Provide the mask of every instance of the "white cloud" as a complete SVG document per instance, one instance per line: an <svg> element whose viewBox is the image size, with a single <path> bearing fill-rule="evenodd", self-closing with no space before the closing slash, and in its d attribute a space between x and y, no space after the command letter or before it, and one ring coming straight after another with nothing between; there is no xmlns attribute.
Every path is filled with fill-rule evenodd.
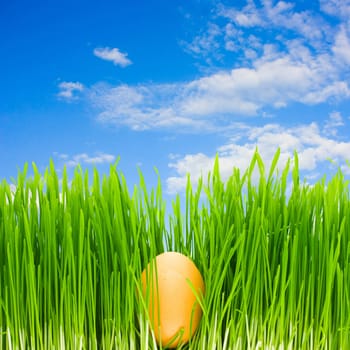
<svg viewBox="0 0 350 350"><path fill-rule="evenodd" d="M123 125L135 130L139 131L151 129L163 129L175 127L179 127L194 131L204 130L210 128L210 123L199 119L197 120L187 115L178 113L177 100L182 98L177 95L183 93L183 84L177 84L144 85L134 86L123 85L115 87L111 87L105 84L100 84L91 89L90 99L95 106L101 111L98 116L98 121L105 123L119 126Z"/></svg>
<svg viewBox="0 0 350 350"><path fill-rule="evenodd" d="M60 91L59 91L57 95L58 97L69 101L69 100L73 100L77 98L76 94L74 93L83 91L84 87L80 82L69 82L63 81L65 82L61 82L58 86Z"/></svg>
<svg viewBox="0 0 350 350"><path fill-rule="evenodd" d="M94 51L94 55L101 59L113 62L116 65L123 67L125 67L132 64L132 61L127 57L128 55L127 53L123 53L117 48L113 48L105 47L103 48L95 48Z"/></svg>
<svg viewBox="0 0 350 350"><path fill-rule="evenodd" d="M336 30L332 30L326 19L309 11L298 11L293 2L265 0L257 1L249 0L243 8L219 6L215 15L208 23L207 28L194 38L192 43L187 45L187 49L197 55L202 55L208 63L211 55L216 59L221 59L224 49L235 52L235 63L231 63L223 70L208 74L192 81L167 84L142 84L134 86L122 85L113 87L100 84L90 89L90 100L98 109L98 120L103 123L126 126L134 130L141 130L177 127L189 131L217 131L223 124L228 125L239 117L263 115L267 110L285 108L295 102L308 105L344 100L350 98L349 75L346 71L347 65L350 61L350 37L344 24ZM99 51L101 57L120 63L126 56L117 49L106 48ZM265 37L265 28L269 29L270 34ZM333 5L338 4L337 0L333 0Z"/></svg>
<svg viewBox="0 0 350 350"><path fill-rule="evenodd" d="M275 26L292 30L298 33L304 37L310 40L323 40L325 30L328 28L327 24L320 18L308 11L302 11L298 12L294 11L294 4L289 2L278 1L274 7L272 0L263 0L264 7L268 20L272 22Z"/></svg>
<svg viewBox="0 0 350 350"><path fill-rule="evenodd" d="M257 8L255 2L252 0L248 0L246 6L240 11L232 7L228 7L220 6L218 11L220 15L231 19L235 23L240 26L245 27L263 26L266 23L262 17L261 11Z"/></svg>
<svg viewBox="0 0 350 350"><path fill-rule="evenodd" d="M221 58L217 53L220 46L216 39L221 36L222 32L221 28L217 25L213 23L209 23L207 28L205 32L200 35L196 36L192 42L188 43L182 42L182 44L186 50L196 55L211 56L216 54L216 58Z"/></svg>
<svg viewBox="0 0 350 350"><path fill-rule="evenodd" d="M337 17L344 18L348 20L350 16L350 0L320 0L320 6L321 10L330 15L336 16Z"/></svg>
<svg viewBox="0 0 350 350"><path fill-rule="evenodd" d="M344 100L350 97L349 78L345 71L348 66L343 64L350 61L350 37L345 25L339 26L338 31L332 34L331 39L320 46L319 42L327 37L328 24L324 20L306 11L296 11L296 7L290 2L265 0L259 1L248 0L246 6L241 9L220 6L214 17L209 22L208 28L186 48L199 55L208 56L215 51L219 57L224 48L235 52L238 58L224 69L187 82L178 82L167 84L147 84L110 86L102 83L90 87L85 95L97 110L97 120L102 123L119 126L125 126L133 130L166 129L188 132L220 132L244 117L274 114L273 110L285 108L294 103L310 105ZM96 56L124 67L131 63L126 54L115 48L106 47L93 50ZM59 96L68 99L73 99L75 93L83 90L83 84L63 81L60 85ZM330 120L323 130L331 135L335 132L334 120ZM262 34L261 27L270 31L268 39ZM332 0L333 5L337 4L337 0ZM250 27L260 27L256 31Z"/></svg>
<svg viewBox="0 0 350 350"><path fill-rule="evenodd" d="M307 92L306 96L300 101L311 104L316 104L324 102L332 98L339 100L350 97L350 91L349 87L347 83L338 81L330 84L329 86L325 86L319 90Z"/></svg>
<svg viewBox="0 0 350 350"><path fill-rule="evenodd" d="M231 51L235 52L239 51L239 47L243 44L244 39L243 35L243 31L237 28L231 23L229 23L225 25L224 30L224 42L225 48L227 51ZM253 43L250 47L254 47Z"/></svg>
<svg viewBox="0 0 350 350"><path fill-rule="evenodd" d="M280 1L274 2L271 0L264 0L260 1L260 7L256 6L256 3L252 0L248 0L246 6L241 9L237 9L236 7L219 6L218 13L219 15L232 21L232 23L239 27L249 28L256 27L285 29L293 31L310 40L314 40L318 41L322 40L328 27L325 21L308 11L302 11L298 12L294 10L295 4L291 2Z"/></svg>
<svg viewBox="0 0 350 350"><path fill-rule="evenodd" d="M343 26L342 26L337 34L336 33L335 41L334 45L332 49L334 53L336 58L342 63L345 63L346 65L350 65L350 39L349 34L345 27Z"/></svg>
<svg viewBox="0 0 350 350"><path fill-rule="evenodd" d="M247 0L245 6L239 8L237 5L227 6L219 3L214 18L209 20L207 30L201 28L200 33L192 42L192 46L196 48L200 47L199 43L204 42L207 49L203 50L197 49L195 55L203 54L206 62L212 64L211 57L224 61L225 55L230 58L229 51L237 54L234 58L235 62L252 63L260 56L267 54L263 49L263 42L266 46L275 47L275 52L287 54L289 48L285 46L290 40L297 39L303 44L304 48L312 48L316 55L329 50L329 44L334 40L335 26L319 13L308 10L298 10L295 2L264 0L257 1ZM213 27L215 25L215 35L208 35Z"/></svg>
<svg viewBox="0 0 350 350"><path fill-rule="evenodd" d="M256 116L266 108L282 109L294 102L311 105L326 102L331 99L345 99L350 97L350 89L346 81L342 81L340 75L329 54L315 56L298 41L292 41L288 43L290 52L286 54L280 53L268 44L264 48L265 54L255 61L251 68L236 68L219 72L185 83L161 84L141 84L136 86L120 85L115 87L104 84L98 84L91 88L89 94L90 100L98 110L98 120L103 123L126 126L134 130L160 129L177 127L191 132L202 131L216 131L225 124L231 124L233 119L244 116Z"/></svg>
<svg viewBox="0 0 350 350"><path fill-rule="evenodd" d="M86 153L75 154L75 155L70 156L66 154L55 153L55 154L59 159L63 160L65 165L68 167L76 167L76 166L85 164L92 165L108 163L112 163L117 159L114 155L106 153L97 153L94 155L90 155Z"/></svg>
<svg viewBox="0 0 350 350"><path fill-rule="evenodd" d="M334 112L330 113L329 117L325 122L325 124L323 130L325 134L333 136L336 136L338 132L338 128L345 125L344 124L343 118L340 112L336 111L332 111Z"/></svg>
<svg viewBox="0 0 350 350"><path fill-rule="evenodd" d="M350 91L346 82L329 80L334 74L333 69L329 64L329 71L327 71L327 65L314 59L306 62L294 60L288 55L271 60L262 59L255 62L255 68L239 68L214 74L191 82L187 87L189 91L188 97L182 100L182 110L188 115L210 115L220 113L231 113L247 115L256 115L259 109L268 106L273 106L277 108L286 106L289 102L300 102L308 104L314 104L324 102L333 97L350 97Z"/></svg>
<svg viewBox="0 0 350 350"><path fill-rule="evenodd" d="M277 147L280 147L281 153L278 166L280 170L284 167L288 158L293 158L294 151L297 151L299 156L299 167L306 175L310 174L310 178L313 177L318 166L329 158L344 165L346 160L350 158L349 154L350 142L342 142L326 135L321 132L319 126L315 123L298 125L294 127L286 128L278 124L268 124L261 127L250 127L243 124L241 128L237 128L237 134L232 141L222 146L217 149L221 173L223 180L227 180L232 173L233 167L238 167L242 172L246 170L257 147L260 154L264 160L267 172L269 168ZM208 155L201 153L197 154L189 154L172 161L168 166L177 174L167 179L167 192L172 193L180 192L185 189L187 173L191 174L191 179L195 185L201 175L205 177L212 168L214 163L215 155L212 154ZM339 117L335 115L333 118L339 121Z"/></svg>

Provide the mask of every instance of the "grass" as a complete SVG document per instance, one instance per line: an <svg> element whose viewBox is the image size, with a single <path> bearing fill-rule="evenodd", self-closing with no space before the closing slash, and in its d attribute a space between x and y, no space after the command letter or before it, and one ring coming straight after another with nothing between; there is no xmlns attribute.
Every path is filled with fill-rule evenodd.
<svg viewBox="0 0 350 350"><path fill-rule="evenodd" d="M144 304L138 298L141 272L152 258L163 251L176 250L192 258L203 275L206 285L206 293L203 302L203 317L197 333L183 349L350 349L350 208L349 185L340 169L327 183L324 178L311 187L299 180L298 155L279 172L276 168L279 155L278 150L267 174L260 155L256 152L245 174L234 168L228 182L221 181L218 160L207 180L201 179L195 189L188 180L185 208L181 208L180 197L174 198L172 212L168 219L160 184L149 191L140 172L140 184L130 193L126 180L113 164L109 174L100 179L96 169L91 177L78 166L70 183L65 169L59 179L52 162L42 176L33 164L33 176L27 176L27 166L18 175L15 192L5 180L0 185L0 349L156 349L155 339L150 331ZM258 181L253 180L254 168L260 173Z"/></svg>

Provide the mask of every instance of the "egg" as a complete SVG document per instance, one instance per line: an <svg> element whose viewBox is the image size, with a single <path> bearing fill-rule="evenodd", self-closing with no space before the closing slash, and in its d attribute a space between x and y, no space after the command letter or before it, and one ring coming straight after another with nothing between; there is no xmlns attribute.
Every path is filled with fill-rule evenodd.
<svg viewBox="0 0 350 350"><path fill-rule="evenodd" d="M167 252L159 255L149 264L142 273L141 277L143 297L146 302L148 314L157 343L167 347L175 347L181 344L186 344L193 335L198 327L202 314L202 309L197 299L204 297L205 287L203 277L191 259L182 254L175 252Z"/></svg>

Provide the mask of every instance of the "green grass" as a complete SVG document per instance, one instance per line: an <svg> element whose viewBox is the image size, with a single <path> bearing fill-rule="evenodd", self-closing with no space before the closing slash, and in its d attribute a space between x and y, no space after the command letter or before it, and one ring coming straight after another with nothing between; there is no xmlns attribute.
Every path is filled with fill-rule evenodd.
<svg viewBox="0 0 350 350"><path fill-rule="evenodd" d="M278 150L270 169L266 169L257 152L244 175L236 168L227 182L221 180L217 159L211 174L194 188L188 179L185 209L180 206L180 196L174 199L171 215L168 219L160 184L154 189L147 189L141 173L139 185L130 193L126 180L113 164L109 174L101 179L95 170L91 178L78 167L70 181L65 170L59 179L52 163L42 176L33 164L33 176L27 176L27 168L18 174L15 193L11 192L10 185L4 181L0 184L0 349L157 349L150 330L144 306L138 298L141 272L152 258L163 251L176 250L192 258L202 273L206 284L206 292L203 302L203 316L199 329L185 349L350 349L350 209L349 186L341 170L328 182L324 178L311 187L300 181L297 154L280 172L276 168L279 154ZM254 168L261 174L256 182L253 178Z"/></svg>

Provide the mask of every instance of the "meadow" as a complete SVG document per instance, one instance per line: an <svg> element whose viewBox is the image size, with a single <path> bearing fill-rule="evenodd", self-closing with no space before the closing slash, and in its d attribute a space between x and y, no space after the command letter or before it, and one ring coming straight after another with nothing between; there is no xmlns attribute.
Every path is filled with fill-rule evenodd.
<svg viewBox="0 0 350 350"><path fill-rule="evenodd" d="M144 304L138 298L141 272L153 257L164 251L178 251L191 258L203 275L206 290L202 305L203 315L198 331L182 349L350 349L350 210L349 183L340 169L331 179L323 178L311 186L300 178L297 153L282 169L277 169L278 152L268 170L257 151L245 173L234 167L228 181L221 180L218 158L209 176L193 186L189 177L183 206L179 195L173 199L172 208L166 208L160 178L156 187L148 189L141 172L139 184L130 191L128 182L115 164L111 165L109 174L101 177L96 169L91 174L78 167L70 179L65 168L59 177L52 161L43 175L33 163L33 175L28 176L28 166L19 172L13 188L6 180L0 183L0 349L158 349L149 326Z"/></svg>

